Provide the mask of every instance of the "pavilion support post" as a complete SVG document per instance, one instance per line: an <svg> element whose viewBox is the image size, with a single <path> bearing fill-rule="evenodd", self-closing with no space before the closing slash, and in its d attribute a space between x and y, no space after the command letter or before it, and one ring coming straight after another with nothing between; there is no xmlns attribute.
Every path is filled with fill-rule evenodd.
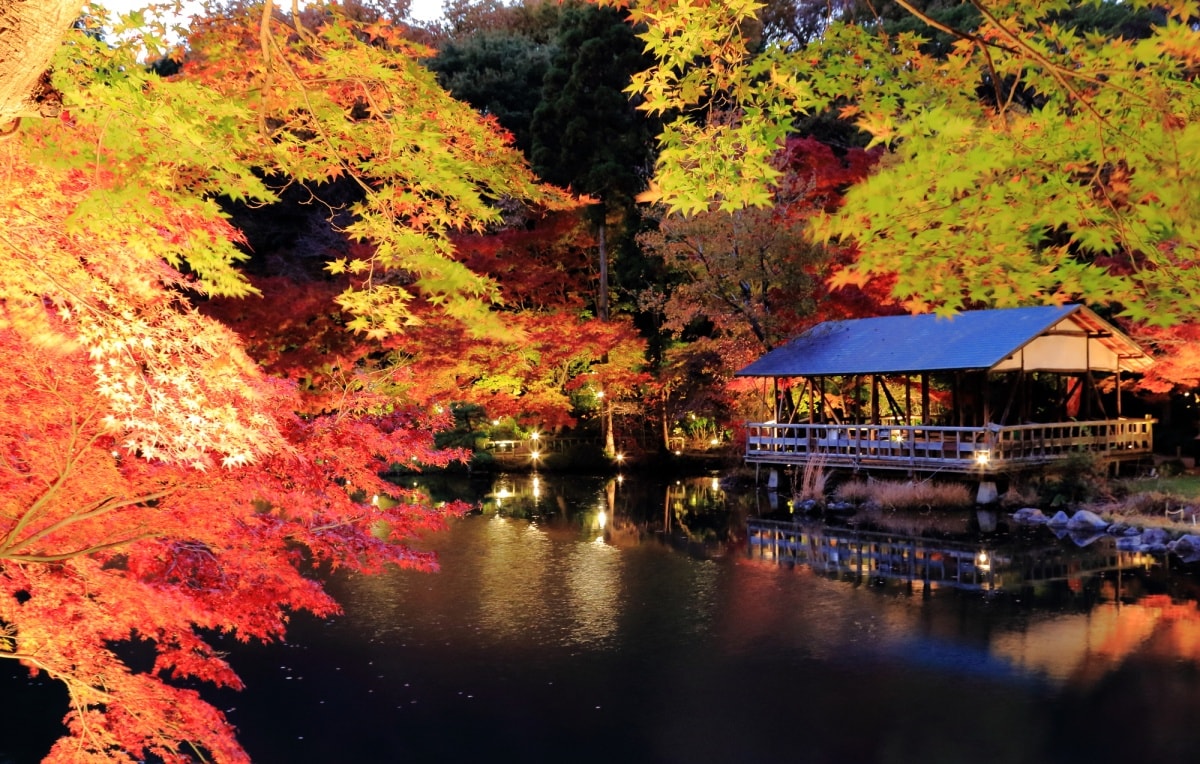
<svg viewBox="0 0 1200 764"><path fill-rule="evenodd" d="M871 424L880 424L879 388L879 378L877 374L872 374L871 408Z"/></svg>
<svg viewBox="0 0 1200 764"><path fill-rule="evenodd" d="M929 374L926 372L921 372L921 418L922 424L928 426L930 423L930 404L929 381Z"/></svg>
<svg viewBox="0 0 1200 764"><path fill-rule="evenodd" d="M1082 394L1084 398L1083 405L1084 418L1088 420L1092 420L1092 398L1096 391L1094 387L1091 371L1090 357L1091 341L1090 337L1085 337L1085 356L1084 387Z"/></svg>
<svg viewBox="0 0 1200 764"><path fill-rule="evenodd" d="M829 413L833 415L833 420L837 423L841 423L835 412L829 407L825 392L825 377L818 378L822 420L829 421L829 417L825 410L830 409Z"/></svg>
<svg viewBox="0 0 1200 764"><path fill-rule="evenodd" d="M1118 355L1116 363L1116 380L1115 385L1116 407L1116 415L1119 420L1122 414L1122 396L1121 379L1120 356Z"/></svg>
<svg viewBox="0 0 1200 764"><path fill-rule="evenodd" d="M905 426L912 426L912 402L911 375L905 375L905 403L904 407L905 415Z"/></svg>

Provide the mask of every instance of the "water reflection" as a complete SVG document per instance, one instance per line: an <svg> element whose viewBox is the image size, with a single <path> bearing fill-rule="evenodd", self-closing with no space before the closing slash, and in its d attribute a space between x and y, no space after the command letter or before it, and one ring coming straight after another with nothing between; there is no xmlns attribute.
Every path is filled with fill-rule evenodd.
<svg viewBox="0 0 1200 764"><path fill-rule="evenodd" d="M434 499L464 498L480 508L426 542L440 555L441 573L336 578L330 583L346 611L345 617L296 627L286 659L246 657L246 649L230 645L248 686L232 715L255 761L434 761L709 762L794 760L812 762L1070 762L1189 761L1200 740L1191 719L1200 712L1200 618L1194 577L1159 560L1122 557L1100 540L1083 549L1048 536L1022 540L1003 532L938 539L788 523L796 549L767 551L752 529L753 494L725 490L710 477L669 482L507 475L490 483L426 484ZM1115 742L1107 730L1128 731Z"/></svg>
<svg viewBox="0 0 1200 764"><path fill-rule="evenodd" d="M902 582L915 592L945 587L992 592L1002 589L1025 588L1040 583L1076 579L1085 574L1149 568L1159 560L1152 555L1118 550L1112 536L1089 536L1087 544L1065 544L1047 534L1040 542L1010 539L998 541L983 535L978 541L948 540L901 533L864 530L858 528L809 522L786 522L752 518L747 524L750 553L758 558L805 565L829 575L859 581L868 578Z"/></svg>

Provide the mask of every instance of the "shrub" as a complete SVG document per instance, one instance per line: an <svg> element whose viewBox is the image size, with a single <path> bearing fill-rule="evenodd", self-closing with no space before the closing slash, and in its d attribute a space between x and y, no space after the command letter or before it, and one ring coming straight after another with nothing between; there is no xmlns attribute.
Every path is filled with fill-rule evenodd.
<svg viewBox="0 0 1200 764"><path fill-rule="evenodd" d="M1106 489L1107 482L1103 470L1103 466L1094 453L1081 451L1072 453L1048 474L1039 491L1041 503L1053 507L1072 506L1096 500Z"/></svg>

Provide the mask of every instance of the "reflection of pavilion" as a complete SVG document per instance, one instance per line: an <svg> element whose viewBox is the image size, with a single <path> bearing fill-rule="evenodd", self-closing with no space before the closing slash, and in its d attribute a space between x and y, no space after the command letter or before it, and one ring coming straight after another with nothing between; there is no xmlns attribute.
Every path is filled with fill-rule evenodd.
<svg viewBox="0 0 1200 764"><path fill-rule="evenodd" d="M1124 570L1149 564L1143 555L1117 551L1113 539L1105 537L1082 549L1060 545L1033 548L942 540L900 534L791 522L754 519L747 522L748 549L751 556L807 566L818 572L838 577L900 580L916 586L935 588L939 586L988 591L1079 577L1086 574L1112 570Z"/></svg>

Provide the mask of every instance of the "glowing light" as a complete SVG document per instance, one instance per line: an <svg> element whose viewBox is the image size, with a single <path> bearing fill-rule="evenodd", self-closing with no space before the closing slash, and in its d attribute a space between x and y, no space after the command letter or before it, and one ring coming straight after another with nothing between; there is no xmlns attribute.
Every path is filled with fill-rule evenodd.
<svg viewBox="0 0 1200 764"><path fill-rule="evenodd" d="M595 397L599 399L601 399L605 397L605 395L604 391L600 390L595 392Z"/></svg>
<svg viewBox="0 0 1200 764"><path fill-rule="evenodd" d="M599 527L602 531L606 527L607 523L607 515L606 511L602 509L598 514L598 518L597 519Z"/></svg>
<svg viewBox="0 0 1200 764"><path fill-rule="evenodd" d="M980 570L985 572L990 571L991 567L990 557L985 550L981 550L976 557L976 564L979 569Z"/></svg>
<svg viewBox="0 0 1200 764"><path fill-rule="evenodd" d="M494 426L498 426L500 424L500 420L498 419L493 419L492 421L492 425Z"/></svg>
<svg viewBox="0 0 1200 764"><path fill-rule="evenodd" d="M502 487L497 490L496 495L498 499L504 499L510 497L512 494L507 487Z"/></svg>
<svg viewBox="0 0 1200 764"><path fill-rule="evenodd" d="M719 445L720 441L718 438L713 438L709 440L710 445L714 446Z"/></svg>
<svg viewBox="0 0 1200 764"><path fill-rule="evenodd" d="M623 462L625 459L625 455L622 453L617 453L615 456L615 460L619 463Z"/></svg>
<svg viewBox="0 0 1200 764"><path fill-rule="evenodd" d="M530 439L534 441L538 441L540 438L540 433L536 431L535 431L530 434Z"/></svg>
<svg viewBox="0 0 1200 764"><path fill-rule="evenodd" d="M988 464L990 460L990 452L987 450L981 450L976 453L975 458L976 463L980 466L984 466Z"/></svg>
<svg viewBox="0 0 1200 764"><path fill-rule="evenodd" d="M711 482L711 487L714 492L720 489L720 483L718 478L714 477Z"/></svg>
<svg viewBox="0 0 1200 764"><path fill-rule="evenodd" d="M532 451L530 454L531 460L536 461L540 458L540 452L538 451Z"/></svg>
<svg viewBox="0 0 1200 764"><path fill-rule="evenodd" d="M681 456L682 454L682 450L677 450L673 453L677 456Z"/></svg>
<svg viewBox="0 0 1200 764"><path fill-rule="evenodd" d="M372 497L372 498L370 503L374 506L378 506L379 504L379 495L375 493Z"/></svg>

